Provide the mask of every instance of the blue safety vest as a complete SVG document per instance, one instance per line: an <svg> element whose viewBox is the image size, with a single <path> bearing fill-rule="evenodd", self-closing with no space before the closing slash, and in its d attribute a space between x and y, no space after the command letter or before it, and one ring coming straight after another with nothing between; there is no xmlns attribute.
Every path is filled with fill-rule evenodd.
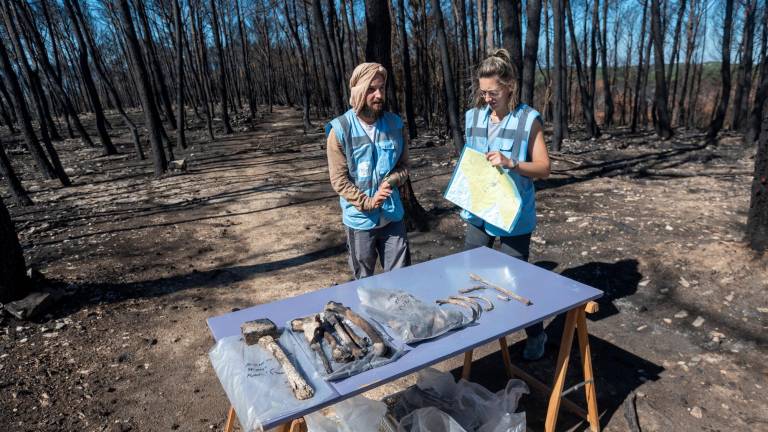
<svg viewBox="0 0 768 432"><path fill-rule="evenodd" d="M489 144L487 139L488 127L491 111L490 107L472 109L466 112L465 125L466 137L466 146L481 152L500 151L506 158L515 158L519 161L528 161L528 147L532 126L536 120L541 121L540 114L532 108L524 104L520 104L502 120L501 129L497 137ZM487 234L494 236L513 236L531 233L536 225L535 192L533 181L529 177L523 176L512 170L504 169L514 181L520 193L522 202L521 213L515 225L508 231L486 222L478 216L473 214L466 210L461 210L461 217L477 227L484 227Z"/></svg>
<svg viewBox="0 0 768 432"><path fill-rule="evenodd" d="M344 114L336 118L325 126L326 135L333 131L346 157L349 176L351 180L362 192L371 197L376 193L382 181L394 168L401 156L404 148L403 133L403 123L399 116L386 112L376 121L376 138L372 141L361 125L354 110L351 109ZM344 224L352 229L368 230L377 226L382 215L391 221L402 221L404 212L398 189L394 187L392 193L380 208L372 211L361 211L340 196L340 203Z"/></svg>

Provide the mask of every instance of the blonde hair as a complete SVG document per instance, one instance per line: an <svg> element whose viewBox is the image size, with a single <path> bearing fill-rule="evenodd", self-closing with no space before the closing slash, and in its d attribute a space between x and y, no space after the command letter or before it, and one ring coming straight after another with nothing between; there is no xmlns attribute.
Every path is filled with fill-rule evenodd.
<svg viewBox="0 0 768 432"><path fill-rule="evenodd" d="M485 59L481 63L477 68L473 82L473 99L472 104L477 108L485 107L486 103L479 90L479 79L484 78L497 78L500 85L510 90L509 102L508 107L510 111L517 107L519 103L518 88L518 82L515 69L511 66L511 58L509 52L505 49L499 48L491 51L490 55Z"/></svg>

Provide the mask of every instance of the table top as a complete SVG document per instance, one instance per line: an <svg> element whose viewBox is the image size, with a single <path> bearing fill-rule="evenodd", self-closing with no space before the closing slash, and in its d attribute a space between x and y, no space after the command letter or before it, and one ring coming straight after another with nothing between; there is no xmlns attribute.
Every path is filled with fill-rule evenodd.
<svg viewBox="0 0 768 432"><path fill-rule="evenodd" d="M365 279L349 282L298 296L260 305L208 319L208 325L215 339L239 334L241 323L266 316L280 326L292 319L321 311L329 300L340 302L353 309L360 310L357 289L361 287L405 290L427 303L433 303L435 299L456 295L459 289L477 285L468 275L474 273L495 284L511 290L531 300L532 304L527 306L514 300L508 302L497 299L495 291L485 290L478 293L494 302L495 310L484 312L476 324L415 345L406 345L408 352L396 361L329 384L339 396L329 400L319 401L302 413L294 413L284 418L272 419L264 423L265 429L366 391L484 344L602 296L601 291L486 247L481 247L373 276ZM390 328L385 328L396 339Z"/></svg>

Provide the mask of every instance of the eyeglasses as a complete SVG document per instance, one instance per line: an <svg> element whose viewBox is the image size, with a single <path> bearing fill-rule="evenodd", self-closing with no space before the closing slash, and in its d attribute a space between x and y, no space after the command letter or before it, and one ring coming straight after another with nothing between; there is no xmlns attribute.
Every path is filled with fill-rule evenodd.
<svg viewBox="0 0 768 432"><path fill-rule="evenodd" d="M490 97L492 99L496 99L501 95L502 91L497 89L498 90L479 90L480 97L481 96L484 100L486 97Z"/></svg>

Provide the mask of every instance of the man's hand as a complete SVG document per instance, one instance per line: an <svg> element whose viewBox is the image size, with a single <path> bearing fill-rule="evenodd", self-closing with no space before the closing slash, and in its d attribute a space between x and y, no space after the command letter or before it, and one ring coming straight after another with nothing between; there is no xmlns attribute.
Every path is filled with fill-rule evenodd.
<svg viewBox="0 0 768 432"><path fill-rule="evenodd" d="M517 168L518 164L517 160L508 158L504 156L501 152L497 151L493 151L486 154L486 159L495 167L501 167L511 169Z"/></svg>
<svg viewBox="0 0 768 432"><path fill-rule="evenodd" d="M380 208L386 200L392 193L392 188L388 181L383 181L377 191L373 197L374 207L376 208Z"/></svg>

